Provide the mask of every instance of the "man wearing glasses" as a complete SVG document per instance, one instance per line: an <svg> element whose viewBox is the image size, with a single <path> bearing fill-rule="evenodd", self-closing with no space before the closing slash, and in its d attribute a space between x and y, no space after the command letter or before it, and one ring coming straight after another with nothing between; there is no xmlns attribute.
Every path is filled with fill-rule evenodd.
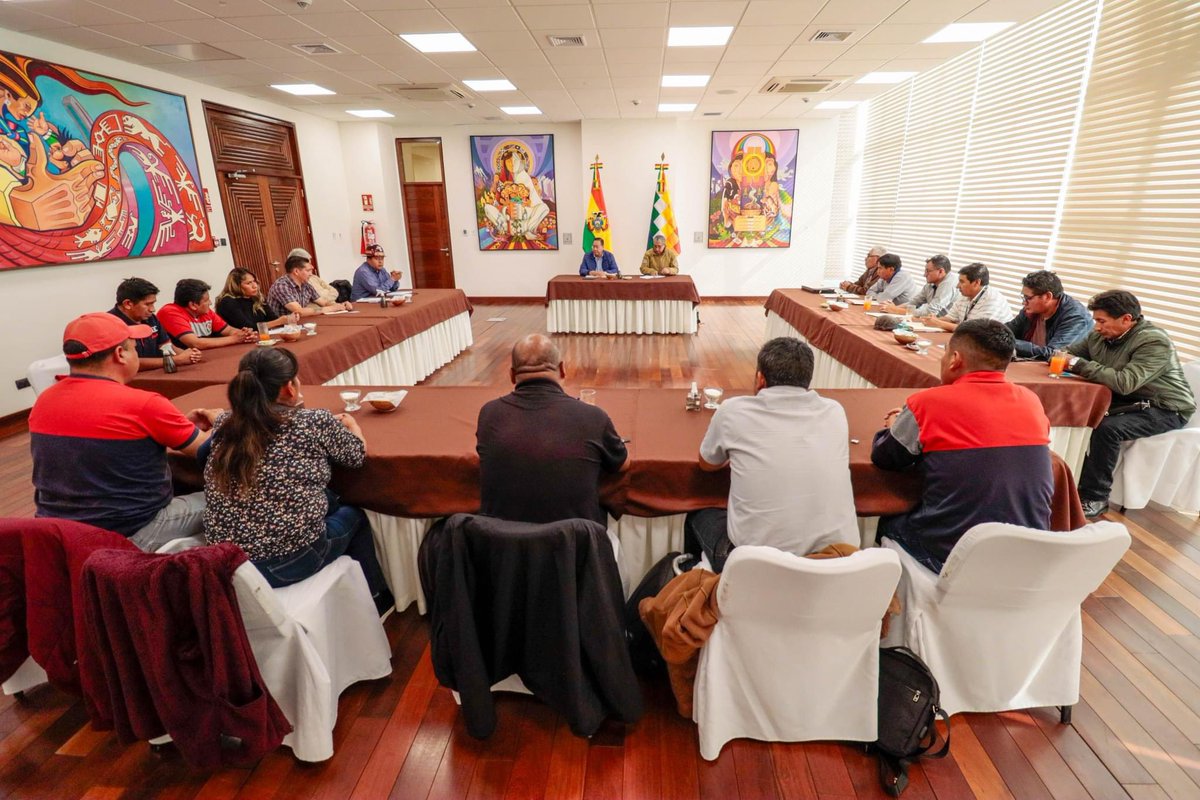
<svg viewBox="0 0 1200 800"><path fill-rule="evenodd" d="M1060 279L1052 272L1043 270L1030 273L1022 279L1022 309L1015 318L1006 323L1016 338L1016 354L1018 358L1048 361L1055 351L1064 349L1086 335L1091 327L1091 319L1084 304L1064 293Z"/></svg>
<svg viewBox="0 0 1200 800"><path fill-rule="evenodd" d="M356 301L377 297L382 293L392 292L398 289L402 272L398 270L388 272L385 268L385 254L382 245L372 245L367 248L365 262L358 267L354 273L351 292L351 300Z"/></svg>

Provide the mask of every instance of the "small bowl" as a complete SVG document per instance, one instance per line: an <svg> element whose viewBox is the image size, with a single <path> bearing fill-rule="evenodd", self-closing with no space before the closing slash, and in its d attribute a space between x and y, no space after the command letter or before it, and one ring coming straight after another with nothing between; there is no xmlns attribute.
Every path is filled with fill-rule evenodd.
<svg viewBox="0 0 1200 800"><path fill-rule="evenodd" d="M906 345L914 343L918 340L919 336L915 333L907 330L896 329L892 331L894 338L899 344Z"/></svg>
<svg viewBox="0 0 1200 800"><path fill-rule="evenodd" d="M285 342L295 342L300 340L305 335L301 329L300 331L292 331L280 332L276 335Z"/></svg>
<svg viewBox="0 0 1200 800"><path fill-rule="evenodd" d="M407 390L397 390L399 391L384 392L380 391L370 392L362 398L362 402L371 406L373 410L383 413L388 413L396 410L407 394Z"/></svg>
<svg viewBox="0 0 1200 800"><path fill-rule="evenodd" d="M836 301L830 301L828 304L829 310L835 312L839 312L843 310L849 306L847 304Z"/></svg>

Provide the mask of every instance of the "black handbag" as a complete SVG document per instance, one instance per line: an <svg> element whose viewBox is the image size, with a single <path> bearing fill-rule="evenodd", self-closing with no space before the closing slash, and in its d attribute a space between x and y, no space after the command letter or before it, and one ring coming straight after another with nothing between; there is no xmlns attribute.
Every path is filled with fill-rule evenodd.
<svg viewBox="0 0 1200 800"><path fill-rule="evenodd" d="M919 758L944 758L950 751L949 717L939 705L939 690L936 680L927 666L915 653L904 647L880 649L878 707L878 739L872 746L878 757L881 786L891 796L898 797L908 785L907 767ZM939 743L939 736L935 723L938 717L947 722L947 735L939 751L931 752Z"/></svg>

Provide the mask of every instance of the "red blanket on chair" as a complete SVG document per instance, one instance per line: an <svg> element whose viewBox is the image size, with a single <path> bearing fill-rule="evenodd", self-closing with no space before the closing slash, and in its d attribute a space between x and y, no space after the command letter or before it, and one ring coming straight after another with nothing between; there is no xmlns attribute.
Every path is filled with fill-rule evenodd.
<svg viewBox="0 0 1200 800"><path fill-rule="evenodd" d="M277 746L292 728L264 685L245 631L232 580L234 572L247 558L237 545L222 544L168 555L102 551L89 558L83 568L84 610L88 643L105 677L106 696L94 698L100 716L125 742L170 734L185 759L198 769L252 763Z"/></svg>

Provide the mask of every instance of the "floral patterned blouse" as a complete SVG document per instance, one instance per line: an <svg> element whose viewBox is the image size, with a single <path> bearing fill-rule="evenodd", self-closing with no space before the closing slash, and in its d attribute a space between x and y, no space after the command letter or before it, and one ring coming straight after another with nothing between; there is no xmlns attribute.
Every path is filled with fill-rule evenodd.
<svg viewBox="0 0 1200 800"><path fill-rule="evenodd" d="M268 447L256 473L255 487L247 497L240 497L216 490L212 474L213 458L225 444L216 439L204 469L205 490L207 503L204 518L205 530L209 543L232 542L242 547L253 562L297 552L323 535L328 505L325 492L331 477L331 465L358 468L365 462L365 445L326 410L288 408L284 412L284 421L280 432ZM217 419L214 434L229 417L227 413Z"/></svg>

